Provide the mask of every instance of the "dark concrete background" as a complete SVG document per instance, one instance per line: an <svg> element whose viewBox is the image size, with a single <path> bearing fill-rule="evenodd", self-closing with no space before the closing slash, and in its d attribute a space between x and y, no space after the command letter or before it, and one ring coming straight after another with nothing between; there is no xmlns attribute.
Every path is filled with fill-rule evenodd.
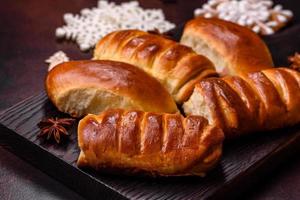
<svg viewBox="0 0 300 200"><path fill-rule="evenodd" d="M16 1L1 1L0 10L0 111L31 95L36 94L44 89L43 81L47 71L47 66L43 61L58 50L64 50L71 58L82 59L91 57L91 52L82 53L74 43L68 42L57 42L55 38L55 28L63 24L62 15L67 12L78 13L83 7L91 7L96 5L97 1L87 0L78 0L74 1L60 0L48 0L40 1L34 0ZM0 199L82 199L80 196L52 178L48 176L13 154L0 147ZM256 185L242 196L246 199L300 199L300 159L296 158L287 161L270 175L262 178L260 184ZM184 22L192 17L194 8L199 7L206 1L198 0L178 0L173 3L164 3L158 0L140 0L141 6L152 8L163 8L166 15L167 19L177 24ZM293 10L295 14L295 23L299 23L299 19L300 5L299 1L293 0L282 0L275 2L280 2L287 8ZM282 43L282 48L295 40L295 38L289 38Z"/></svg>

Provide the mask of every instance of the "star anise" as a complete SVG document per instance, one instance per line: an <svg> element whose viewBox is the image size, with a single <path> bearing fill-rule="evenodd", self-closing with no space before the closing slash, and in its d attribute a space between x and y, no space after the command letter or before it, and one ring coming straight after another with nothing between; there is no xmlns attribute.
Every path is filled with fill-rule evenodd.
<svg viewBox="0 0 300 200"><path fill-rule="evenodd" d="M56 117L57 118L50 118L42 120L38 125L41 130L40 134L37 136L47 136L46 139L49 140L52 136L58 144L60 142L62 134L64 136L68 136L69 134L66 129L68 127L72 125L72 124L75 120L71 118L62 118L60 119Z"/></svg>
<svg viewBox="0 0 300 200"><path fill-rule="evenodd" d="M288 61L291 63L290 68L294 69L298 71L300 71L300 55L297 51L294 55L295 56L290 56L288 57Z"/></svg>

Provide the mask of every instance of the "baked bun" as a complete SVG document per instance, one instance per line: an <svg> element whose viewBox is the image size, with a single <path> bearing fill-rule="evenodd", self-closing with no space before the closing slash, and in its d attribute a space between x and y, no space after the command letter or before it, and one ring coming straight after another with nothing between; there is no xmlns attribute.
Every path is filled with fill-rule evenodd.
<svg viewBox="0 0 300 200"><path fill-rule="evenodd" d="M242 75L241 77L233 76L229 76L221 78L214 78L206 79L197 84L191 97L183 106L185 114L201 115L207 118L211 124L221 127L227 137L233 137L251 132L269 130L294 125L300 122L300 72L286 68L273 68L258 72L254 72Z"/></svg>
<svg viewBox="0 0 300 200"><path fill-rule="evenodd" d="M190 96L193 90L195 83L204 78L213 76L217 76L212 63L205 57L197 54L190 48L182 45L174 41L165 38L158 35L136 30L124 30L111 33L100 40L96 46L94 53L94 60L101 60L105 59L125 62L137 66L160 81L174 98L176 102L180 104Z"/></svg>
<svg viewBox="0 0 300 200"><path fill-rule="evenodd" d="M170 176L178 176L197 175L202 176L217 163L221 155L224 135L221 129L214 126L208 125L207 120L199 116L189 116L185 119L179 114L161 114L149 112L133 111L127 111L119 109L102 112L100 115L88 115L79 122L78 131L78 141L81 152L77 163L79 167L91 167L98 170L108 170L126 173L145 172L153 175Z"/></svg>
<svg viewBox="0 0 300 200"><path fill-rule="evenodd" d="M185 26L181 41L182 44L192 47L196 52L209 58L214 64L218 73L222 76L225 75L238 75L242 73L254 72L273 67L273 63L271 55L267 47L258 35L247 28L234 23L214 18L208 19L200 17L189 21Z"/></svg>
<svg viewBox="0 0 300 200"><path fill-rule="evenodd" d="M59 110L63 112L68 113L74 117L79 117L90 113L97 114L104 110L111 108L137 109L147 111L174 113L177 112L177 107L171 96L161 84L155 79L136 67L126 63L101 60L103 61L73 61L60 64L53 68L48 74L46 80L46 90L50 99Z"/></svg>

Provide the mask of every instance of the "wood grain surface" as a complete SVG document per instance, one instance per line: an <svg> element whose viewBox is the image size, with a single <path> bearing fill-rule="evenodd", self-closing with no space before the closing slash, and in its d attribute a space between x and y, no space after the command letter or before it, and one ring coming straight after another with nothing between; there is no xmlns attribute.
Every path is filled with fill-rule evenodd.
<svg viewBox="0 0 300 200"><path fill-rule="evenodd" d="M70 57L78 59L91 57L91 52L81 53L75 43L56 41L54 34L55 28L63 24L62 15L67 12L78 13L81 8L95 6L97 1L78 0L74 1L49 0L41 1L29 0L27 1L5 1L1 2L0 11L0 26L1 24L0 36L0 110L6 109L23 99L44 89L43 84L43 80L47 70L44 61L49 55L58 50L64 50ZM0 147L0 199L80 199L80 197L70 190L29 165L14 155ZM283 157L282 163L276 170L262 176L255 174L251 179L259 178L260 184L256 185L243 194L243 198L268 199L297 199L300 195L300 164L299 159ZM277 65L286 65L286 57L296 51L300 51L299 47L300 37L300 6L298 1L292 0L278 0L274 2L283 4L285 8L293 10L295 15L293 22L286 28L273 36L264 38L272 48L273 57ZM200 6L205 0L193 1L178 0L171 3L164 3L163 1L155 0L151 1L141 0L141 5L144 7L155 8L159 7L163 8L167 18L178 25L191 18L193 9ZM0 146L5 146L2 142Z"/></svg>

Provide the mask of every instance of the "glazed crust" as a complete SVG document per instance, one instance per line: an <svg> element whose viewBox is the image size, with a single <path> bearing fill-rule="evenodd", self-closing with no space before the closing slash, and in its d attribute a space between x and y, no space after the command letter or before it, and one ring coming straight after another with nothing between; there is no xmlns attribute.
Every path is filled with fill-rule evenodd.
<svg viewBox="0 0 300 200"><path fill-rule="evenodd" d="M231 76L220 78L213 78L204 80L196 85L194 92L202 96L207 105L209 116L211 116L211 124L218 125L224 130L226 137L233 137L251 132L269 130L294 125L300 122L300 86L299 82L300 78L300 73L294 70L286 68L274 68L255 72L242 75L241 77ZM196 114L191 111L197 109L197 106L192 109L190 100L183 105L187 114Z"/></svg>
<svg viewBox="0 0 300 200"><path fill-rule="evenodd" d="M160 81L172 95L179 104L188 99L196 81L197 80L213 76L217 76L212 63L205 57L197 54L190 48L182 45L176 42L154 34L136 30L125 30L121 31L117 31L109 34L100 40L96 46L94 53L94 59L100 60L105 59L126 62L136 66L142 69Z"/></svg>
<svg viewBox="0 0 300 200"><path fill-rule="evenodd" d="M267 47L260 37L249 29L233 23L226 21L214 18L207 19L207 18L198 17L188 22L185 26L183 34L181 39L181 43L191 47L198 53L208 57L215 65L219 74L223 76L226 75L239 75L243 73L254 72L273 67L273 63L271 55Z"/></svg>
<svg viewBox="0 0 300 200"><path fill-rule="evenodd" d="M198 175L202 176L217 163L221 155L224 136L222 130L214 126L209 125L205 118L198 116L191 116L184 118L178 114L162 114L130 110L132 111L117 109L106 111L97 116L95 115L88 115L80 121L78 128L78 140L81 151L78 161L78 167L91 167L98 170L113 169L123 169L132 172L145 172L153 175L170 176L179 176Z"/></svg>
<svg viewBox="0 0 300 200"><path fill-rule="evenodd" d="M60 111L68 113L75 117L79 117L89 113L97 114L108 108L126 108L139 109L145 111L149 111L173 113L177 111L177 107L172 97L162 85L158 81L141 70L129 64L111 61L72 61L60 64L52 69L48 74L46 80L46 90L49 97L54 104Z"/></svg>

